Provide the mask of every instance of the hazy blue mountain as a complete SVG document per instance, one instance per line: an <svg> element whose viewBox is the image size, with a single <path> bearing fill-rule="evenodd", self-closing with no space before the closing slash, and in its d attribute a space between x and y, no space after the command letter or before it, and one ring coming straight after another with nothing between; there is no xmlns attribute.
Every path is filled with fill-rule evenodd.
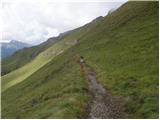
<svg viewBox="0 0 160 120"><path fill-rule="evenodd" d="M32 45L29 44L14 40L11 40L11 41L7 43L3 42L1 42L1 57L2 59L6 57L11 55L18 50L26 47L30 47Z"/></svg>

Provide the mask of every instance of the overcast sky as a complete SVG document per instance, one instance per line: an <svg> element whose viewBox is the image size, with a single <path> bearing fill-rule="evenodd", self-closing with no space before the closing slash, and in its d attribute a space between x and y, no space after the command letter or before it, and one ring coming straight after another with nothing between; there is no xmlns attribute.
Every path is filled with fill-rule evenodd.
<svg viewBox="0 0 160 120"><path fill-rule="evenodd" d="M61 0L58 2L54 0L3 0L0 12L1 19L0 23L0 27L1 27L0 31L2 34L1 42L2 41L18 40L20 41L32 44L38 44L45 41L48 37L58 36L60 32L61 33L81 26L91 21L97 17L100 16L105 16L108 12L110 9L119 7L121 5L127 1L125 0L116 0L119 1L113 0L111 1L113 2L106 2L103 0L100 1L102 2L98 2L98 0L88 0L88 3L83 0L78 0L78 2L72 2L71 0L67 0L67 2L64 2Z"/></svg>

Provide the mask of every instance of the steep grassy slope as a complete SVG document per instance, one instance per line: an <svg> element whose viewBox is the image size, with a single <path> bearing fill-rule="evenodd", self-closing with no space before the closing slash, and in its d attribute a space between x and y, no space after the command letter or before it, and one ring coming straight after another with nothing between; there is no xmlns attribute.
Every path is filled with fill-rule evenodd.
<svg viewBox="0 0 160 120"><path fill-rule="evenodd" d="M57 57L50 62L49 63L22 82L13 87L9 88L9 89L2 93L2 118L78 118L82 115L81 114L85 112L84 109L86 106L89 97L88 96L86 92L87 88L87 86L81 75L78 64L75 64L75 61L73 60L68 61L68 53L64 53L67 54L62 56L61 55ZM63 60L67 59L66 61Z"/></svg>
<svg viewBox="0 0 160 120"><path fill-rule="evenodd" d="M34 59L29 63L18 69L6 75L2 76L2 91L3 91L16 84L24 80L32 74L42 67L50 61L56 56L64 52L64 51L72 46L77 43L77 40L73 39L71 39L73 38L69 36L64 39L59 40L61 41L57 41L57 43L53 45L49 48L43 52L41 53Z"/></svg>
<svg viewBox="0 0 160 120"><path fill-rule="evenodd" d="M87 85L82 75L81 75L79 67L75 61L75 55L83 55L86 60L86 62L96 70L99 82L103 84L105 88L109 89L113 95L123 96L125 104L126 111L129 115L129 118L158 118L158 44L158 2L129 2L111 14L100 20L95 24L89 24L90 28L86 29L88 25L84 26L79 32L75 31L73 35L67 36L67 40L77 40L77 44L71 47L66 51L52 59L52 60L21 82L9 88L2 93L2 118L77 118L82 115L89 99L87 91Z"/></svg>
<svg viewBox="0 0 160 120"><path fill-rule="evenodd" d="M126 111L130 114L130 118L158 118L158 56L158 2L131 2L123 6L112 14L97 26L97 28L92 31L82 39L83 41L80 45L75 48L84 56L89 64L94 67L98 74L98 78L103 85L107 88L111 90L115 95L125 96L126 100Z"/></svg>

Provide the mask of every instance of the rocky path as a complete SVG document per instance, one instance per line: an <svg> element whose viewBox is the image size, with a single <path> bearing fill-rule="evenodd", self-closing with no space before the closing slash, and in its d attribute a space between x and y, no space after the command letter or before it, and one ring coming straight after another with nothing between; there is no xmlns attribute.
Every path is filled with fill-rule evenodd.
<svg viewBox="0 0 160 120"><path fill-rule="evenodd" d="M111 96L111 94L105 89L103 87L100 83L97 82L96 77L96 73L86 64L84 63L82 63L80 64L89 86L89 90L92 95L92 101L90 103L89 108L88 112L89 110L88 118L94 119L98 118L99 119L106 119L123 118L127 118L127 114L124 112L122 99L120 97L118 98Z"/></svg>

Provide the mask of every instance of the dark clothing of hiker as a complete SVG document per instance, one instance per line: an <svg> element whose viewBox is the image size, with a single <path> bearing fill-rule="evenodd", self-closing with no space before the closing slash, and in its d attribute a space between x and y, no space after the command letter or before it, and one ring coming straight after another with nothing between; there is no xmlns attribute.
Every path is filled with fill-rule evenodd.
<svg viewBox="0 0 160 120"><path fill-rule="evenodd" d="M85 63L84 58L83 56L80 56L80 63Z"/></svg>

